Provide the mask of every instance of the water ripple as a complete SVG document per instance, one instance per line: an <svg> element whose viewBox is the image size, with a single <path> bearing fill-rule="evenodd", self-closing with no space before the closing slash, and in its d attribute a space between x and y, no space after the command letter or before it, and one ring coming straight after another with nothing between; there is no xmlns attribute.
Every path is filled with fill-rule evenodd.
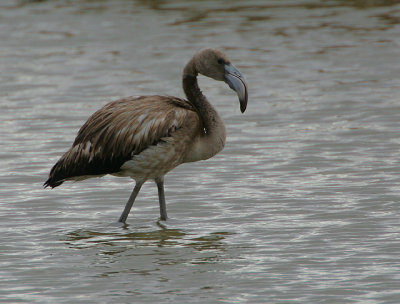
<svg viewBox="0 0 400 304"><path fill-rule="evenodd" d="M397 1L263 1L231 2L193 1L116 1L59 2L57 1L7 1L0 9L0 69L0 106L1 149L0 154L0 244L2 255L0 259L0 301L7 303L107 303L111 302L172 303L398 303L400 212L398 115L399 29L399 6ZM234 94L221 83L201 78L200 85L226 122L228 137L224 152L205 162L183 165L165 177L169 221L160 223L156 190L152 183L145 184L125 226L114 225L133 187L133 182L122 178L108 177L67 184L54 190L43 189L42 185L52 165L71 144L77 131L91 113L109 101L129 95L164 94L181 96L181 69L195 50L207 46L217 46L224 50L246 76L250 87L250 99L246 114L241 114Z"/></svg>

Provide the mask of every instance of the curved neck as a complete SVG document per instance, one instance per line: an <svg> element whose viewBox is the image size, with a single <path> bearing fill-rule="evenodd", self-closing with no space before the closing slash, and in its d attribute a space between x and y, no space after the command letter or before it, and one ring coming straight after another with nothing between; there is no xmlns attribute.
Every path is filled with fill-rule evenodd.
<svg viewBox="0 0 400 304"><path fill-rule="evenodd" d="M222 120L212 105L208 102L206 98L202 93L198 85L197 78L197 74L192 59L185 67L183 75L183 88L188 100L193 106L198 114L202 125L199 135L193 142L193 146L191 151L185 159L185 162L188 162L207 159L213 156L224 148L226 137L226 132L224 124Z"/></svg>
<svg viewBox="0 0 400 304"><path fill-rule="evenodd" d="M183 89L188 100L194 107L200 118L204 127L206 134L210 134L216 131L222 126L225 132L224 124L218 114L214 108L208 101L201 91L198 85L197 76L197 72L195 69L192 59L186 66L183 73Z"/></svg>

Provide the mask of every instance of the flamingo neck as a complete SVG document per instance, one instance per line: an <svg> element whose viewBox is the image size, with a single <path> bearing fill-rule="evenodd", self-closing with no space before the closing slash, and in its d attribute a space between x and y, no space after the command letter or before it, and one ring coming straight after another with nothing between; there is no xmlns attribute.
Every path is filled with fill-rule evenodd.
<svg viewBox="0 0 400 304"><path fill-rule="evenodd" d="M183 89L188 100L192 104L196 110L203 124L204 129L207 134L210 134L216 130L223 122L214 108L203 94L198 85L197 76L197 71L195 70L193 61L191 60L186 66L184 70L183 77Z"/></svg>
<svg viewBox="0 0 400 304"><path fill-rule="evenodd" d="M200 90L197 79L197 73L191 60L184 69L183 78L183 89L189 102L192 104L198 114L202 124L202 128L201 133L195 146L196 153L193 161L200 159L207 159L213 156L224 148L226 137L226 132L224 124L217 112Z"/></svg>

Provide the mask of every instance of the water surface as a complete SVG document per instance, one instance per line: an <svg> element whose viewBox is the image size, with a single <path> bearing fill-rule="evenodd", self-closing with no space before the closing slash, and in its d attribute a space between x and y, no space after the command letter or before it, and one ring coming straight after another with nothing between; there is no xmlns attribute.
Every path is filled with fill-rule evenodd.
<svg viewBox="0 0 400 304"><path fill-rule="evenodd" d="M0 264L0 301L4 303L389 303L397 303L400 297L399 146L400 5L392 1L120 1L4 1L0 6L0 128L1 132L0 169ZM51 167L71 144L79 128L93 112L109 101L125 96L149 94L168 94L183 97L180 78L183 66L196 50L210 45L225 51L246 77L250 86L248 110L242 115L235 95L225 84L202 78L199 84L225 120L228 133L227 144L223 152L208 161L183 165L166 176L166 190L169 221L158 222L157 188L150 182L144 186L128 219L128 227L122 228L111 224L118 218L133 187L129 179L110 177L66 184L54 190L41 188Z"/></svg>

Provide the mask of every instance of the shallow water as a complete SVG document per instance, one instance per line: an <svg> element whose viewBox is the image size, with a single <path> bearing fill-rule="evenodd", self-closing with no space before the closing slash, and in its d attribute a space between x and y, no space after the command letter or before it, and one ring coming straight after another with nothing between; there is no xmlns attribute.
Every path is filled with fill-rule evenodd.
<svg viewBox="0 0 400 304"><path fill-rule="evenodd" d="M1 132L0 183L0 302L6 303L398 303L400 296L400 190L399 145L400 5L393 1L120 1L3 1L0 7L0 128ZM150 182L144 186L128 219L128 227L114 226L133 187L129 179L110 177L66 184L54 190L41 188L50 168L71 144L79 128L92 113L107 102L124 96L149 94L168 94L183 97L180 77L183 66L195 51L206 46L216 46L224 50L246 77L250 86L250 98L247 111L242 115L235 95L225 84L202 78L201 87L224 119L228 130L227 144L223 152L208 161L180 166L166 177L166 191L169 221L158 222L157 188Z"/></svg>

